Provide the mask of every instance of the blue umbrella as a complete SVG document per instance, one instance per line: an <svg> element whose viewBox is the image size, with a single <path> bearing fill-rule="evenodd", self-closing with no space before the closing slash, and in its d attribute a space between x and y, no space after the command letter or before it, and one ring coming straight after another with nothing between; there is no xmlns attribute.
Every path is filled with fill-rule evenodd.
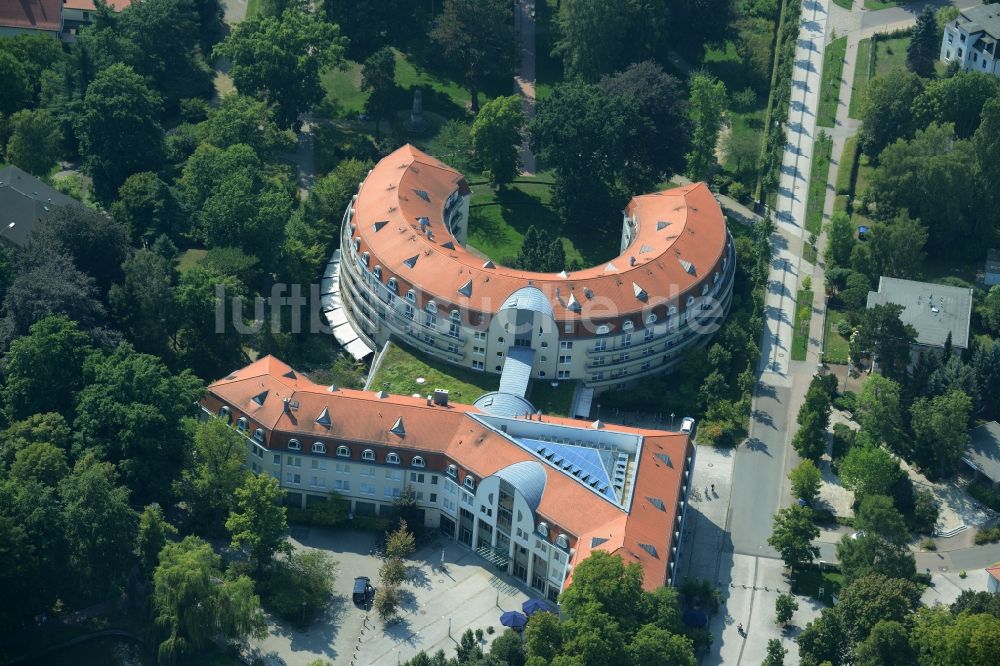
<svg viewBox="0 0 1000 666"><path fill-rule="evenodd" d="M527 616L522 613L515 611L509 611L502 614L500 618L500 621L503 626L509 627L515 629L520 629L524 628L528 621Z"/></svg>
<svg viewBox="0 0 1000 666"><path fill-rule="evenodd" d="M537 612L551 612L550 607L543 601L539 599L529 599L522 604L522 609L527 616L530 616Z"/></svg>

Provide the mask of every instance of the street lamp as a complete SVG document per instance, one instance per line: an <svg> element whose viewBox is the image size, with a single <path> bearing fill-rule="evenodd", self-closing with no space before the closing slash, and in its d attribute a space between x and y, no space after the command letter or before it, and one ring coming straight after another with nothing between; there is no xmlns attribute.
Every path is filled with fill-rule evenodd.
<svg viewBox="0 0 1000 666"><path fill-rule="evenodd" d="M671 418L671 425L670 427L672 431L674 427L675 413L671 412L670 416Z"/></svg>

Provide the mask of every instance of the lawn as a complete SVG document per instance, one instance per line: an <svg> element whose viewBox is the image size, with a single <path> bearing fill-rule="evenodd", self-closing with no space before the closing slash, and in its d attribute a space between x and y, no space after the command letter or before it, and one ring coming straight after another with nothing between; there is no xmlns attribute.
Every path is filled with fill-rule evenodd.
<svg viewBox="0 0 1000 666"><path fill-rule="evenodd" d="M825 127L833 127L839 105L839 96L841 85L843 68L846 51L847 36L836 39L828 44L825 51L820 100L817 115L817 125Z"/></svg>
<svg viewBox="0 0 1000 666"><path fill-rule="evenodd" d="M823 212L827 190L827 185L832 149L832 138L826 133L821 131L814 145L814 158L812 164L809 184L805 224L806 231L819 235L822 229Z"/></svg>
<svg viewBox="0 0 1000 666"><path fill-rule="evenodd" d="M247 0L247 5L245 14L245 18L250 18L254 16L258 13L259 9L260 0Z"/></svg>
<svg viewBox="0 0 1000 666"><path fill-rule="evenodd" d="M826 330L824 348L824 361L829 364L847 364L849 353L849 341L840 335L837 329L838 323L846 319L846 313L838 310L828 309L826 317Z"/></svg>
<svg viewBox="0 0 1000 666"><path fill-rule="evenodd" d="M874 58L873 77L882 76L893 70L905 68L907 47L911 40L911 36L907 34L902 36L878 39Z"/></svg>
<svg viewBox="0 0 1000 666"><path fill-rule="evenodd" d="M852 10L853 0L834 0L835 4L845 9Z"/></svg>
<svg viewBox="0 0 1000 666"><path fill-rule="evenodd" d="M518 178L513 185L498 193L485 184L475 186L470 204L469 245L499 263L510 264L517 255L525 233L531 225L562 237L568 267L575 262L583 266L589 266L616 257L620 234L620 224L616 230L613 222L600 229L569 223L564 225L551 204L552 175L544 173L535 176Z"/></svg>
<svg viewBox="0 0 1000 666"><path fill-rule="evenodd" d="M203 249L190 249L180 254L177 266L179 272L183 273L201 264L207 254L207 250Z"/></svg>
<svg viewBox="0 0 1000 666"><path fill-rule="evenodd" d="M846 140L839 164L835 185L837 195L853 195L852 172L854 164L857 157L858 143L858 137L855 135Z"/></svg>
<svg viewBox="0 0 1000 666"><path fill-rule="evenodd" d="M535 408L546 414L561 416L569 416L576 381L560 381L556 387L551 386L551 382L536 380L532 382L528 398Z"/></svg>
<svg viewBox="0 0 1000 666"><path fill-rule="evenodd" d="M875 0L864 0L864 10L875 11L899 6L900 3L895 1Z"/></svg>
<svg viewBox="0 0 1000 666"><path fill-rule="evenodd" d="M871 38L860 40L857 51L856 58L856 63L852 85L852 90L849 108L849 117L854 118L859 118L861 105L864 93L869 77L869 71L871 55Z"/></svg>
<svg viewBox="0 0 1000 666"><path fill-rule="evenodd" d="M833 605L832 595L839 593L845 579L841 573L828 570L822 571L818 568L811 567L803 570L798 570L793 573L791 589L792 593L817 599L828 605Z"/></svg>
<svg viewBox="0 0 1000 666"><path fill-rule="evenodd" d="M424 110L449 118L464 117L471 102L470 94L457 82L420 67L414 60L398 50L393 48L396 58L397 107L402 111L407 111L411 108L414 89L421 88ZM321 84L325 92L325 97L319 108L324 115L347 117L355 116L363 111L368 94L361 90L361 64L347 60L344 69L328 68L321 73ZM479 101L484 102L488 97L481 91Z"/></svg>
<svg viewBox="0 0 1000 666"><path fill-rule="evenodd" d="M796 361L805 361L809 335L809 326L812 310L813 291L803 289L798 291L797 296L791 353L791 360Z"/></svg>
<svg viewBox="0 0 1000 666"><path fill-rule="evenodd" d="M393 394L407 395L418 394L425 395L438 388L449 390L449 399L455 402L470 404L482 394L497 390L499 386L499 375L472 370L426 358L394 341L382 361L371 387L377 391L387 384L386 390ZM420 377L424 378L424 382L419 384L416 380Z"/></svg>

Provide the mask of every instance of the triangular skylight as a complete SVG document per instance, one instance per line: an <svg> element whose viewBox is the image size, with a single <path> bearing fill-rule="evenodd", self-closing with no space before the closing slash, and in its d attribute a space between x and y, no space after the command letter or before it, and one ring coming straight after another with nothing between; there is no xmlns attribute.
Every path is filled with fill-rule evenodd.
<svg viewBox="0 0 1000 666"><path fill-rule="evenodd" d="M647 500L656 508L661 511L665 511L665 505L662 499L651 497L647 497Z"/></svg>
<svg viewBox="0 0 1000 666"><path fill-rule="evenodd" d="M605 272L613 272L618 270L616 266L612 263L608 263L605 268Z"/></svg>
<svg viewBox="0 0 1000 666"><path fill-rule="evenodd" d="M595 548L600 545L607 542L610 539L601 537L592 537L591 542L591 548Z"/></svg>
<svg viewBox="0 0 1000 666"><path fill-rule="evenodd" d="M664 229L670 225L670 222L661 220L657 222L657 228L656 226L657 231L663 230Z"/></svg>
<svg viewBox="0 0 1000 666"><path fill-rule="evenodd" d="M568 273L564 270L563 270L558 273L558 275L559 277L564 278L568 278Z"/></svg>
<svg viewBox="0 0 1000 666"><path fill-rule="evenodd" d="M696 275L696 270L694 265L690 262L681 258L679 261L684 270L688 273L692 275Z"/></svg>
<svg viewBox="0 0 1000 666"><path fill-rule="evenodd" d="M429 203L430 199L428 193L424 190L418 189L414 189L414 192L422 199Z"/></svg>
<svg viewBox="0 0 1000 666"><path fill-rule="evenodd" d="M257 404L262 406L265 402L269 392L267 389L252 398L253 402Z"/></svg>
<svg viewBox="0 0 1000 666"><path fill-rule="evenodd" d="M485 269L491 269L495 268L495 264L492 260L488 260L481 266Z"/></svg>
<svg viewBox="0 0 1000 666"><path fill-rule="evenodd" d="M452 241L448 241L444 243L443 242L442 247L450 250L454 250L455 246L453 242Z"/></svg>
<svg viewBox="0 0 1000 666"><path fill-rule="evenodd" d="M373 230L376 232L380 231L388 222L386 221L378 221L373 224Z"/></svg>
<svg viewBox="0 0 1000 666"><path fill-rule="evenodd" d="M406 266L412 269L418 261L419 255L415 255L403 261Z"/></svg>
<svg viewBox="0 0 1000 666"><path fill-rule="evenodd" d="M604 427L604 423L599 419L594 421L591 425L592 428L597 429L603 429Z"/></svg>
<svg viewBox="0 0 1000 666"><path fill-rule="evenodd" d="M406 433L402 417L399 417L396 421L392 428L390 428L390 432L400 437L405 437Z"/></svg>
<svg viewBox="0 0 1000 666"><path fill-rule="evenodd" d="M645 551L649 554L658 559L658 554L656 549L653 545L641 543L638 545Z"/></svg>
<svg viewBox="0 0 1000 666"><path fill-rule="evenodd" d="M330 416L328 407L325 407L315 421L317 424L322 425L327 427L331 426L332 422Z"/></svg>
<svg viewBox="0 0 1000 666"><path fill-rule="evenodd" d="M653 251L653 247L647 244L643 244L640 248L640 254L643 253L648 253Z"/></svg>
<svg viewBox="0 0 1000 666"><path fill-rule="evenodd" d="M289 370L289 371L283 374L282 376L286 378L295 379L297 378L296 374L293 370Z"/></svg>
<svg viewBox="0 0 1000 666"><path fill-rule="evenodd" d="M470 279L458 289L459 293L467 297L471 297L472 291L472 280Z"/></svg>
<svg viewBox="0 0 1000 666"><path fill-rule="evenodd" d="M664 453L656 453L655 456L668 466L672 468L673 466L672 462L669 455Z"/></svg>
<svg viewBox="0 0 1000 666"><path fill-rule="evenodd" d="M646 291L640 286L634 282L632 284L635 297L640 300L646 300L648 296Z"/></svg>

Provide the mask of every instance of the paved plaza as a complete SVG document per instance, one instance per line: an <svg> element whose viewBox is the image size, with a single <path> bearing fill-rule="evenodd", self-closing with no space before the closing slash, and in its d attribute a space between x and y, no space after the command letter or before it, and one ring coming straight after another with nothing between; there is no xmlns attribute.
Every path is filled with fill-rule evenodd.
<svg viewBox="0 0 1000 666"><path fill-rule="evenodd" d="M281 623L271 623L268 637L249 646L252 654L263 657L267 666L307 664L316 659L323 659L340 666L393 666L409 659L422 650L431 655L441 648L450 658L461 634L467 630L494 628L495 634L483 634L487 642L504 631L499 621L501 612L521 609L521 604L529 597L526 591L514 586L511 578L503 574L495 575L492 565L469 549L445 538L434 540L418 551L410 562L410 581L401 587L404 601L399 622L384 627L375 613L355 606L350 599L355 576L370 576L373 585L378 586L378 570L383 560L369 554L377 539L374 533L343 529L292 527L291 540L296 548L316 548L328 553L338 562L334 598L327 613L302 633Z"/></svg>

